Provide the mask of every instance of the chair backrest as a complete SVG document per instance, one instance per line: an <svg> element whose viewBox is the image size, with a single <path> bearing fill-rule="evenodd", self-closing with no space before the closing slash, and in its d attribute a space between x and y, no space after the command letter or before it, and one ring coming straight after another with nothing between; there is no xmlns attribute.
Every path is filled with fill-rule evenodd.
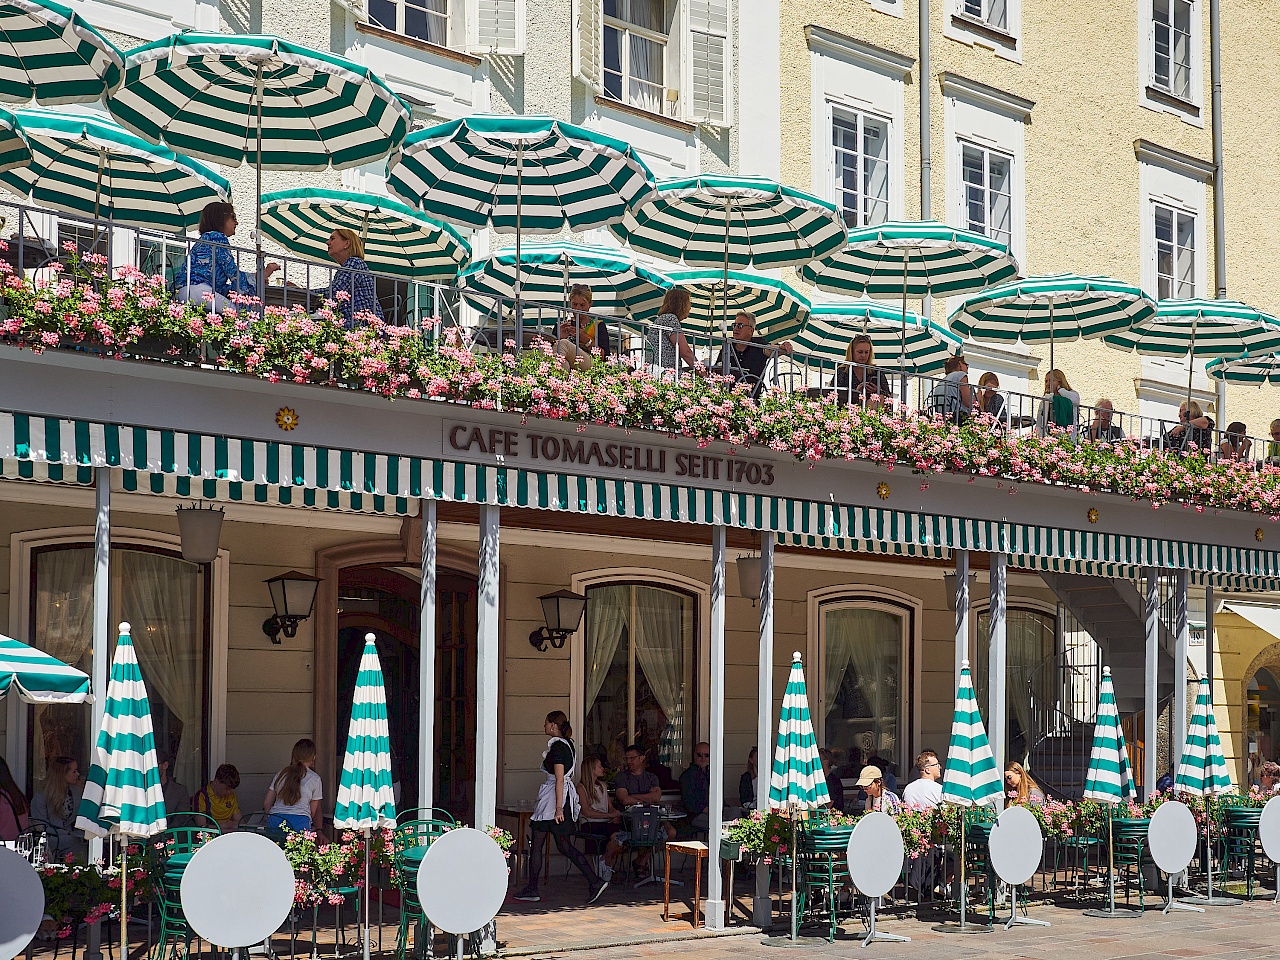
<svg viewBox="0 0 1280 960"><path fill-rule="evenodd" d="M408 822L413 820L434 821L450 824L455 824L456 820L452 814L444 808L439 807L421 808L406 810L397 815L398 822Z"/></svg>
<svg viewBox="0 0 1280 960"><path fill-rule="evenodd" d="M802 835L801 845L804 852L817 854L828 853L845 853L853 830L853 826L826 826L808 830Z"/></svg>
<svg viewBox="0 0 1280 960"><path fill-rule="evenodd" d="M963 411L960 387L958 382L950 380L945 380L936 386L929 396L929 408L930 412L951 420L957 420L961 418Z"/></svg>
<svg viewBox="0 0 1280 960"><path fill-rule="evenodd" d="M265 836L279 844L283 844L285 839L284 819L280 816L261 812L254 812L243 817L238 826L239 831L256 833Z"/></svg>
<svg viewBox="0 0 1280 960"><path fill-rule="evenodd" d="M193 811L185 811L168 815L166 819L168 824L174 827L208 827L218 831L220 827L216 819L208 813Z"/></svg>
<svg viewBox="0 0 1280 960"><path fill-rule="evenodd" d="M628 808L624 815L628 830L631 835L629 843L636 846L656 845L662 830L661 811L659 807L645 804L637 804Z"/></svg>
<svg viewBox="0 0 1280 960"><path fill-rule="evenodd" d="M410 820L396 826L393 837L393 848L396 853L400 853L408 849L419 846L428 846L436 839L455 826L451 818L448 822L430 819L422 820Z"/></svg>

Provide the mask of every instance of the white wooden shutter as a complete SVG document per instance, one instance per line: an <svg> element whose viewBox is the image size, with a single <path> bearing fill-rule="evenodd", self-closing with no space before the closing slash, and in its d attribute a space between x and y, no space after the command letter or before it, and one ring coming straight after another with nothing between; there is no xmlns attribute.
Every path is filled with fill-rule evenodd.
<svg viewBox="0 0 1280 960"><path fill-rule="evenodd" d="M603 92L602 64L603 60L603 0L573 0L573 12L574 26L572 56L572 68L575 76L596 93Z"/></svg>
<svg viewBox="0 0 1280 960"><path fill-rule="evenodd" d="M525 0L471 0L468 4L468 18L467 31L469 52L481 54L520 55L524 53L525 43Z"/></svg>
<svg viewBox="0 0 1280 960"><path fill-rule="evenodd" d="M690 94L687 100L688 118L697 122L719 125L731 123L728 97L729 71L729 27L728 0L688 0L689 21Z"/></svg>

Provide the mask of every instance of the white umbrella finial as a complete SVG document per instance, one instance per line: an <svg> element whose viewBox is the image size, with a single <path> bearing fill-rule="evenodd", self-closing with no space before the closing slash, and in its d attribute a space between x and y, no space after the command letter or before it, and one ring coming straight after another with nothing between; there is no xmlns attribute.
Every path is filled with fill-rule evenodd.
<svg viewBox="0 0 1280 960"><path fill-rule="evenodd" d="M375 634L371 632L365 634L364 638L366 642L375 642L376 640Z"/></svg>
<svg viewBox="0 0 1280 960"><path fill-rule="evenodd" d="M803 660L800 651L793 651L793 663L799 663Z"/></svg>
<svg viewBox="0 0 1280 960"><path fill-rule="evenodd" d="M962 661L962 669L968 669L970 666L970 662L967 658Z"/></svg>
<svg viewBox="0 0 1280 960"><path fill-rule="evenodd" d="M1103 676L1111 676L1111 671L1109 666L1103 666Z"/></svg>
<svg viewBox="0 0 1280 960"><path fill-rule="evenodd" d="M131 634L131 625L127 622L121 622L119 625L119 634Z"/></svg>

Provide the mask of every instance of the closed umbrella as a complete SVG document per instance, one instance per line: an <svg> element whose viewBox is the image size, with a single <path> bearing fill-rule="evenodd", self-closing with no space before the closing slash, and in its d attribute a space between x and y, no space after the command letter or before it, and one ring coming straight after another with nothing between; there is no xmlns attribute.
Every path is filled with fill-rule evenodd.
<svg viewBox="0 0 1280 960"><path fill-rule="evenodd" d="M811 720L801 655L798 651L793 653L793 660L781 707L777 739L768 790L768 810L783 809L791 812L792 833L789 853L792 870L791 939L795 940L798 935L795 892L796 876L796 811L812 810L831 802Z"/></svg>
<svg viewBox="0 0 1280 960"><path fill-rule="evenodd" d="M731 291L730 269L797 266L842 248L847 235L842 217L832 203L761 177L708 176L661 181L656 192L609 230L622 241L638 251L681 262L691 268L720 267L726 295ZM728 340L729 297L721 300L720 331L722 342ZM726 349L722 373L727 374L729 357Z"/></svg>
<svg viewBox="0 0 1280 960"><path fill-rule="evenodd" d="M368 632L355 684L346 746L334 817L335 827L362 831L365 839L365 860L363 952L365 960L370 956L369 916L370 832L396 825L389 727L383 674L377 652L374 634Z"/></svg>
<svg viewBox="0 0 1280 960"><path fill-rule="evenodd" d="M993 287L968 297L949 317L949 327L958 334L978 340L1002 343L1020 341L1026 343L1049 342L1051 370L1056 368L1054 349L1057 342L1095 338L1126 329L1151 317L1156 306L1138 286L1105 277L1061 274L1029 278Z"/></svg>
<svg viewBox="0 0 1280 960"><path fill-rule="evenodd" d="M1123 801L1137 797L1116 703L1110 667L1106 666L1103 670L1094 725L1094 734L1083 798L1106 804L1108 809L1109 902L1107 910L1086 911L1086 915L1106 917L1132 917L1140 915L1133 911L1116 909L1115 902L1113 831L1114 807Z"/></svg>
<svg viewBox="0 0 1280 960"><path fill-rule="evenodd" d="M149 701L130 635L130 625L122 622L107 687L102 726L98 735L77 816L76 827L97 838L113 834L125 838L120 845L121 913L121 958L127 956L127 837L149 837L166 830L167 822Z"/></svg>
<svg viewBox="0 0 1280 960"><path fill-rule="evenodd" d="M948 357L958 352L962 346L961 337L912 311L906 314L905 341L903 337L903 314L896 308L876 300L862 299L836 302L810 302L808 319L796 339L796 345L809 352L841 361L845 359L848 345L855 335L864 334L870 338L876 365L893 368L913 373L927 373L942 367Z"/></svg>
<svg viewBox="0 0 1280 960"><path fill-rule="evenodd" d="M656 310L670 282L666 276L642 264L628 250L567 242L525 244L521 249L518 270L515 249L507 248L477 261L467 268L458 279L458 286L465 292L478 295L468 298L479 310L492 308L493 298L514 299L518 274L523 298L538 304L548 304L563 309L567 302L569 288L575 284L584 284L592 290L591 313L622 317Z"/></svg>
<svg viewBox="0 0 1280 960"><path fill-rule="evenodd" d="M1134 323L1131 328L1106 337L1104 342L1117 348L1155 356L1186 356L1188 364L1187 399L1190 403L1195 359L1237 358L1245 355L1266 354L1280 349L1280 320L1251 306L1236 301L1193 298L1159 301L1153 316Z"/></svg>
<svg viewBox="0 0 1280 960"><path fill-rule="evenodd" d="M2 0L0 7L0 101L19 104L35 101L49 106L76 103L94 103L111 94L122 80L123 56L113 44L66 6L47 0Z"/></svg>
<svg viewBox="0 0 1280 960"><path fill-rule="evenodd" d="M732 315L747 310L757 319L757 334L772 342L799 334L809 312L808 298L783 281L759 274L742 271L730 271L727 276L718 269L669 270L667 276L671 284L689 289L691 296L691 311L686 325L695 333L708 337L722 319L721 311L727 308Z"/></svg>
<svg viewBox="0 0 1280 960"><path fill-rule="evenodd" d="M363 241L365 261L377 272L419 282L451 284L471 256L470 246L450 225L436 221L393 199L373 194L309 187L270 193L261 198L261 221L264 234L300 256L321 261L328 260L327 241L334 229L345 228L354 231Z"/></svg>
<svg viewBox="0 0 1280 960"><path fill-rule="evenodd" d="M965 874L965 810L990 803L1003 796L1003 781L996 765L974 693L968 659L962 662L960 683L957 691L950 739L942 788L942 802L961 807L961 834L959 896L960 926L941 929L966 931L967 892Z"/></svg>
<svg viewBox="0 0 1280 960"><path fill-rule="evenodd" d="M474 115L412 133L387 163L388 188L407 203L441 220L478 228L491 227L500 232L514 232L516 273L513 289L516 301L522 298L522 245L524 233L553 234L567 228L577 233L621 220L628 208L646 197L653 189L652 175L633 147L622 141L545 116Z"/></svg>
<svg viewBox="0 0 1280 960"><path fill-rule="evenodd" d="M81 671L37 649L0 634L0 697L13 690L25 701L31 703L83 703L91 700L89 677Z"/></svg>
<svg viewBox="0 0 1280 960"><path fill-rule="evenodd" d="M176 34L131 50L126 57L123 83L106 105L122 125L143 137L205 161L232 166L253 164L256 174L255 200L262 198L261 170L339 170L378 160L398 147L408 131L411 110L369 69L348 59L271 36L191 33ZM262 223L259 203L256 239L260 274Z"/></svg>
<svg viewBox="0 0 1280 960"><path fill-rule="evenodd" d="M0 185L34 204L119 224L180 234L198 222L202 208L209 202L227 200L231 191L227 180L204 164L148 142L103 116L35 108L17 111L17 127L31 147L31 163L0 174Z"/></svg>
<svg viewBox="0 0 1280 960"><path fill-rule="evenodd" d="M1234 791L1216 727L1215 717L1210 698L1210 681L1207 677L1201 679L1192 714L1189 720L1185 744L1174 781L1174 792L1206 798L1205 821L1207 884L1208 896L1191 898L1193 902L1215 905L1234 905L1241 901L1228 897L1215 897L1213 893L1213 848L1210 842L1210 815L1208 800Z"/></svg>
<svg viewBox="0 0 1280 960"><path fill-rule="evenodd" d="M801 277L826 292L858 297L901 298L901 354L907 354L907 297L965 295L1018 276L1018 265L1004 244L980 233L964 230L935 221L892 221L851 231L846 246L801 268ZM904 377L902 400L906 400L906 381Z"/></svg>

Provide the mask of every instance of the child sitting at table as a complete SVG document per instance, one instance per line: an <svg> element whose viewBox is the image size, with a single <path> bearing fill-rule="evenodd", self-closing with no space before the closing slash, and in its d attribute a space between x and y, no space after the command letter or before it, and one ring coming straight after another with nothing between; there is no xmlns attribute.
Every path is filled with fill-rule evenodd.
<svg viewBox="0 0 1280 960"><path fill-rule="evenodd" d="M196 812L204 813L214 818L223 832L237 829L242 816L235 791L240 783L240 776L236 767L230 764L223 764L217 770L213 779L193 797L193 805Z"/></svg>

